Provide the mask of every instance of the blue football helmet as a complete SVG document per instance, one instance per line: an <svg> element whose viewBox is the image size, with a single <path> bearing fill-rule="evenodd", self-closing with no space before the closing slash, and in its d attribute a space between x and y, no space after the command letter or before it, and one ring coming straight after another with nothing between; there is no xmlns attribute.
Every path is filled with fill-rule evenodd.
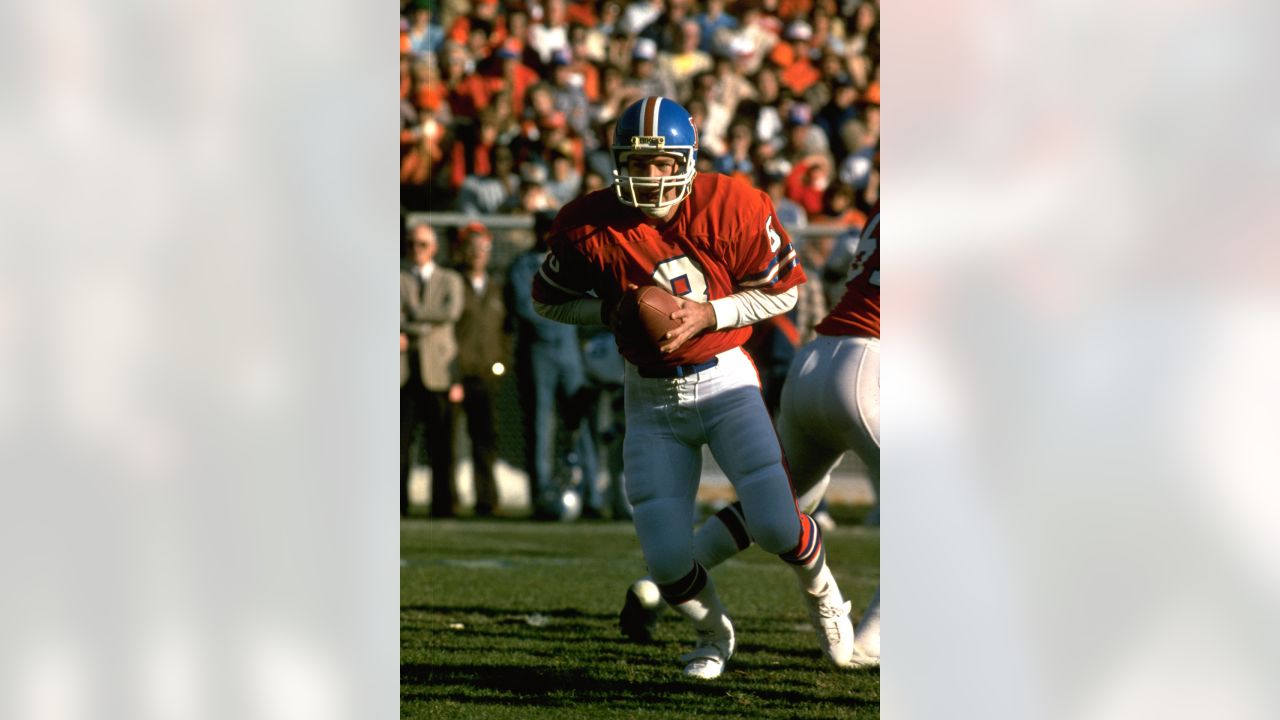
<svg viewBox="0 0 1280 720"><path fill-rule="evenodd" d="M675 206L690 194L695 176L698 145L696 128L688 111L672 99L651 95L634 103L622 112L615 126L612 152L614 163L615 191L620 202L640 209L651 215L665 215L668 208ZM641 177L628 174L627 159L636 154L672 156L679 164L676 173L666 177ZM677 195L669 199L665 196L672 188L679 188Z"/></svg>

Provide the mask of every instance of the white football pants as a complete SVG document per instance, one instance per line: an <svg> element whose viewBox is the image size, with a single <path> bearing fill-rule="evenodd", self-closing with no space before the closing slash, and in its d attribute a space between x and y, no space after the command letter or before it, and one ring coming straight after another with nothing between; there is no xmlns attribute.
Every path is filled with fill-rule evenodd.
<svg viewBox="0 0 1280 720"><path fill-rule="evenodd" d="M718 366L685 378L643 378L629 362L625 374L626 437L623 445L626 495L633 508L635 527L652 579L660 584L673 582L688 574L694 563L693 542L695 502L702 466L702 445L708 445L714 458L736 489L752 539L769 553L780 554L796 548L801 528L795 497L782 462L780 446L762 398L757 371L745 352L738 347L720 354Z"/></svg>
<svg viewBox="0 0 1280 720"><path fill-rule="evenodd" d="M880 455L880 347L878 339L861 337L839 337L818 335L798 352L792 363L782 391L777 428L787 456L801 511L813 512L829 485L830 473L847 450L853 450L868 466L875 489L879 493Z"/></svg>

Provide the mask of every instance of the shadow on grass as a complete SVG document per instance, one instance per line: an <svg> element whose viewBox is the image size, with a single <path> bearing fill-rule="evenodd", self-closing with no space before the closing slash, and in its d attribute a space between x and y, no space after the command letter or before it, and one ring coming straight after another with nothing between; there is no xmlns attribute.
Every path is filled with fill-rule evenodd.
<svg viewBox="0 0 1280 720"><path fill-rule="evenodd" d="M431 616L431 627L422 627L405 635L407 661L401 664L401 697L404 702L449 703L476 706L525 706L546 709L601 707L653 717L681 717L729 712L729 716L750 714L745 707L725 707L726 698L737 698L755 711L783 712L817 702L837 703L847 709L878 706L864 694L833 689L818 690L819 678L835 671L826 667L816 650L803 656L771 644L743 643L720 682L706 683L683 679L677 657L689 649L683 637L642 645L631 643L617 634L614 613L589 613L573 607L536 610L545 624L530 625L527 619L536 614L524 608L469 605L416 605L403 608ZM846 677L856 685L872 680L876 670L855 672ZM464 628L445 630L440 627L453 618L474 618Z"/></svg>
<svg viewBox="0 0 1280 720"><path fill-rule="evenodd" d="M654 711L669 708L673 717L696 707L720 703L727 693L748 690L759 709L797 707L814 702L813 688L775 689L750 682L754 674L730 667L720 682L708 683L682 679L675 663L642 663L638 669L671 676L673 680L633 679L594 676L577 668L530 667L525 664L483 664L433 665L410 663L401 665L401 695L404 700L443 701L490 704L496 700L506 703L544 707L562 707L605 703L617 706L628 702ZM844 696L839 702L850 707L877 706L877 702Z"/></svg>

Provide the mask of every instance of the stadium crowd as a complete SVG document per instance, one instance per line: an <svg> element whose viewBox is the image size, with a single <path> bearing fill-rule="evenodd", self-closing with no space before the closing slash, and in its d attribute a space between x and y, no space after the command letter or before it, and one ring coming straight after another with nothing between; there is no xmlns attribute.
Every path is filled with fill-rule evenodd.
<svg viewBox="0 0 1280 720"><path fill-rule="evenodd" d="M758 365L769 410L775 411L791 357L839 296L850 249L834 250L864 226L879 193L879 0L661 0L625 2L454 0L401 0L401 212L459 212L476 217L510 214L547 218L578 195L613 184L613 160L609 150L615 120L626 106L648 95L670 96L690 111L699 130L698 172L734 175L769 194L786 229L831 227L797 242L809 282L802 286L795 311L760 324L746 347ZM606 406L619 381L592 379L592 364L569 372L559 393L546 390L549 364L574 360L538 338L545 333L512 297L524 293L540 258L518 258L481 224L473 223L452 236L440 234L440 258L457 267L440 273L458 287L452 292L430 291L436 233L428 228L405 227L402 275L402 514L408 514L406 489L410 445L432 446L433 498L450 498L453 481L435 482L453 463L453 405L466 415L475 455L477 514L491 514L499 501L493 484L495 399L501 394L493 379L427 383L426 340L405 317L446 317L458 327L458 352L482 354L472 365L483 370L512 355L525 431L524 443L535 517L551 518L553 436L535 418L566 415L555 395L581 396L570 388L587 383ZM588 414L586 428L597 437L611 479L606 493L583 493L583 515L629 517L629 507L618 496L619 444L607 410ZM585 447L576 452L584 473L594 475L595 454ZM595 342L564 325L591 361ZM433 502L432 515L452 516L454 501ZM502 333L501 342L480 336Z"/></svg>
<svg viewBox="0 0 1280 720"><path fill-rule="evenodd" d="M458 210L476 215L554 210L582 193L611 184L613 167L608 148L614 121L624 107L647 94L673 97L691 112L700 130L699 171L736 175L773 194L782 220L791 229L819 223L861 226L878 193L879 141L879 57L878 2L871 0L653 0L593 2L550 0L500 3L495 0L401 0L401 203L410 211Z"/></svg>

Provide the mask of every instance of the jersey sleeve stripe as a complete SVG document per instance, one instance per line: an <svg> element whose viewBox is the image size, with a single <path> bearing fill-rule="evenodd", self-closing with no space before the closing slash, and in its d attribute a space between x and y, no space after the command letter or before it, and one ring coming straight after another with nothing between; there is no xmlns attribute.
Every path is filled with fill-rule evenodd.
<svg viewBox="0 0 1280 720"><path fill-rule="evenodd" d="M765 277L771 274L778 263L787 261L795 256L795 250L793 244L789 243L780 249L780 250L762 272L746 276L743 281L754 281Z"/></svg>
<svg viewBox="0 0 1280 720"><path fill-rule="evenodd" d="M788 244L786 253L780 258L775 258L764 272L743 280L738 283L741 287L750 288L771 286L777 282L781 276L799 263L794 248Z"/></svg>

